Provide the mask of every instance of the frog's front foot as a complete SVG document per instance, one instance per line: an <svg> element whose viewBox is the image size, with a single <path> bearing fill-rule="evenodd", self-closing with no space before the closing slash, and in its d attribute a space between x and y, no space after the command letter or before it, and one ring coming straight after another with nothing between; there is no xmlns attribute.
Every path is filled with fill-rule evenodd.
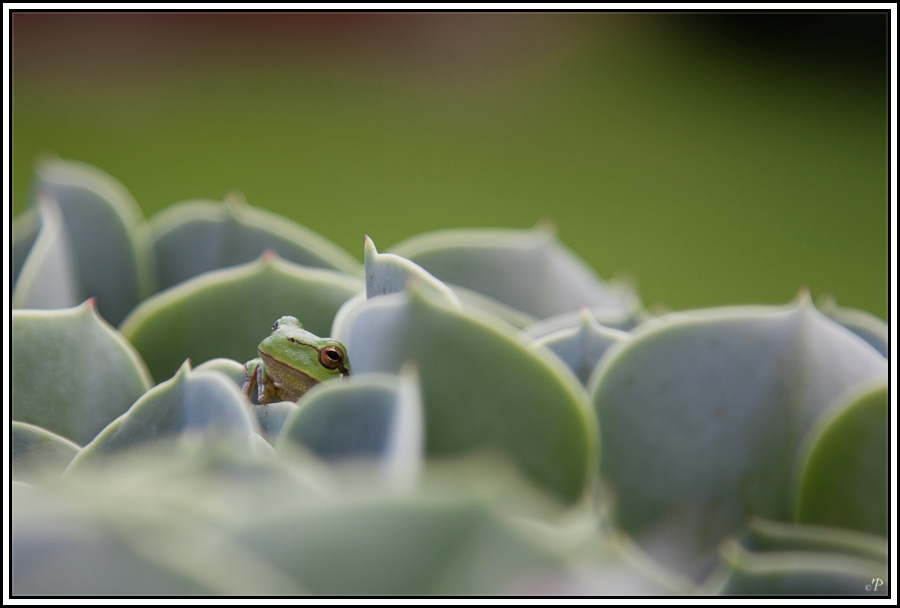
<svg viewBox="0 0 900 608"><path fill-rule="evenodd" d="M246 379L242 386L242 391L247 399L252 402L251 396L257 385L257 371L261 361L258 357L245 363Z"/></svg>

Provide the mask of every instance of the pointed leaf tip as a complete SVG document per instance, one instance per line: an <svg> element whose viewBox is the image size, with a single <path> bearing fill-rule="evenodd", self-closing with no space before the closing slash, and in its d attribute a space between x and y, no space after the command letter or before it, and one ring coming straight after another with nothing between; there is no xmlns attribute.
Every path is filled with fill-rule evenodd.
<svg viewBox="0 0 900 608"><path fill-rule="evenodd" d="M551 237L556 235L557 231L557 225L555 221L551 218L545 218L540 219L536 224L534 228L536 230L542 232Z"/></svg>
<svg viewBox="0 0 900 608"><path fill-rule="evenodd" d="M248 204L245 195L239 190L230 190L223 196L223 201L231 212L233 213L243 206Z"/></svg>
<svg viewBox="0 0 900 608"><path fill-rule="evenodd" d="M805 286L799 289L796 296L794 300L799 306L803 307L807 307L812 305L812 300L809 288Z"/></svg>
<svg viewBox="0 0 900 608"><path fill-rule="evenodd" d="M374 256L379 254L373 240L366 234L364 242L364 256Z"/></svg>
<svg viewBox="0 0 900 608"><path fill-rule="evenodd" d="M366 293L368 298L385 295L411 289L414 285L427 284L434 291L439 293L447 300L458 307L459 300L452 290L414 262L392 253L378 253L372 240L367 238L365 246Z"/></svg>

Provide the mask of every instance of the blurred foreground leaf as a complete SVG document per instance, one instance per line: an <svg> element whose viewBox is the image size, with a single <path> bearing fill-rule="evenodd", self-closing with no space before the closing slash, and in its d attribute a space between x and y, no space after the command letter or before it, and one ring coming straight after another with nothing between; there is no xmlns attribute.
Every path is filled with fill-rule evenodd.
<svg viewBox="0 0 900 608"><path fill-rule="evenodd" d="M58 478L81 448L72 442L43 428L13 420L11 433L12 449L12 480L36 483L49 478Z"/></svg>

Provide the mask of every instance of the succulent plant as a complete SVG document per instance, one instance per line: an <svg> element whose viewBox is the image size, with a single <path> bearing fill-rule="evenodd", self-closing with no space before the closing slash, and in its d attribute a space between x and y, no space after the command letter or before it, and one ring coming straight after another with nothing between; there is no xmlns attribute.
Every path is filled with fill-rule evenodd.
<svg viewBox="0 0 900 608"><path fill-rule="evenodd" d="M38 163L31 207L14 222L12 345L12 591L13 595L380 595L486 595L887 594L887 327L880 319L824 301L817 308L804 293L789 305L729 307L651 315L632 287L603 281L543 224L529 230L447 230L416 236L381 254L368 236L362 241L365 264L305 227L248 205L239 195L178 203L146 221L123 185L94 167L49 157ZM276 318L295 316L307 331L339 340L350 360L351 376L319 383L294 402L259 403L242 392L247 367Z"/></svg>

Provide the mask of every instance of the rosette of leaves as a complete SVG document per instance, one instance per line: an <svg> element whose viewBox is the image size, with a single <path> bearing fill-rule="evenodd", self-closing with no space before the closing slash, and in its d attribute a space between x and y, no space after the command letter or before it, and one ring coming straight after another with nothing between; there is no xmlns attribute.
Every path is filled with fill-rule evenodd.
<svg viewBox="0 0 900 608"><path fill-rule="evenodd" d="M414 237L383 254L366 237L363 264L309 229L248 205L240 197L179 203L145 222L125 187L93 167L47 158L38 165L32 205L14 224L12 590L15 595L263 595L492 594L611 595L885 593L865 579L886 580L887 459L886 330L880 320L830 304L820 312L804 297L786 307L739 307L649 316L631 288L602 281L547 229L442 231ZM312 332L344 343L354 375L314 387L296 403L250 403L240 391L248 361L276 318L294 315Z"/></svg>

